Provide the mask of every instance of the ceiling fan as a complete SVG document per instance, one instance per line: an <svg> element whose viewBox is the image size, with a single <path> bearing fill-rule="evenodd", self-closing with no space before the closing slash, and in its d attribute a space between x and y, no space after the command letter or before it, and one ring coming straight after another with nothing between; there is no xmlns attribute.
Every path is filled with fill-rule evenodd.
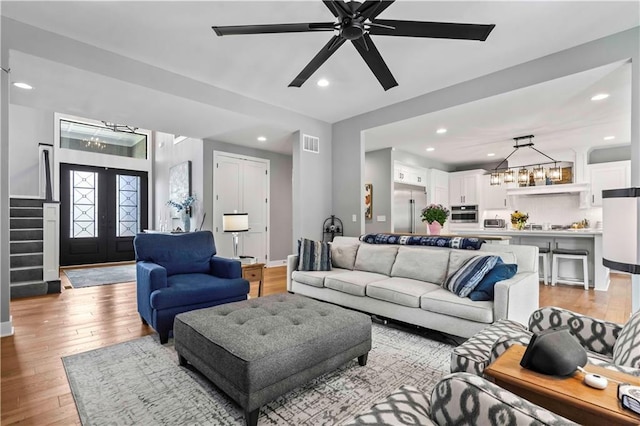
<svg viewBox="0 0 640 426"><path fill-rule="evenodd" d="M390 6L395 1L367 0L363 2L351 1L347 3L341 0L322 1L336 18L338 22L301 23L225 26L213 26L212 28L218 36L248 34L284 33L322 31L338 31L322 49L289 85L289 87L300 87L334 52L349 39L383 87L385 91L398 85L370 36L375 35L436 38L471 40L485 41L495 25L437 22L429 22L377 19L377 16Z"/></svg>

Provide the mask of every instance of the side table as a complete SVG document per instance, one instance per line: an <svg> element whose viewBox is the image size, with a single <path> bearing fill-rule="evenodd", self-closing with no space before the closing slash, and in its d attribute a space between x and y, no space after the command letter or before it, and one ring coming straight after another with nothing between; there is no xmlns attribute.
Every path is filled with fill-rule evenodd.
<svg viewBox="0 0 640 426"><path fill-rule="evenodd" d="M255 263L253 264L242 264L242 277L250 282L259 282L258 293L258 297L262 296L264 277L264 273L265 263Z"/></svg>
<svg viewBox="0 0 640 426"><path fill-rule="evenodd" d="M640 416L622 407L617 397L617 383L610 380L607 387L603 390L598 390L587 386L582 383L584 373L576 372L573 376L561 377L541 374L521 367L520 362L526 348L521 345L514 345L502 354L497 360L484 370L484 374L492 378L497 385L562 416L581 424L615 425L614 424L636 425L640 424ZM634 376L588 364L584 367L588 372L601 375L611 379L636 385L640 385L640 377Z"/></svg>

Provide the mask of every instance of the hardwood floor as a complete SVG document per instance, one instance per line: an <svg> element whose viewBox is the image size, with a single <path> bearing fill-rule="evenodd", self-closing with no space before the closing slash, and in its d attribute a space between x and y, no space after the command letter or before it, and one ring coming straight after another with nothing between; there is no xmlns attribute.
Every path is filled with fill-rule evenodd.
<svg viewBox="0 0 640 426"><path fill-rule="evenodd" d="M11 305L15 335L1 339L1 425L10 425L18 423L29 425L60 425L79 424L79 419L62 364L61 357L111 345L154 333L150 327L142 325L137 312L135 282L76 289L66 289L60 294L14 300ZM630 313L630 279L622 275L614 275L609 292L605 293L584 290L579 287L567 286L547 287L540 285L540 304L560 306L585 314L617 322L625 322ZM266 268L264 288L264 295L286 292L286 267ZM251 297L257 297L257 283L251 287ZM61 278L65 285L66 276L61 273Z"/></svg>

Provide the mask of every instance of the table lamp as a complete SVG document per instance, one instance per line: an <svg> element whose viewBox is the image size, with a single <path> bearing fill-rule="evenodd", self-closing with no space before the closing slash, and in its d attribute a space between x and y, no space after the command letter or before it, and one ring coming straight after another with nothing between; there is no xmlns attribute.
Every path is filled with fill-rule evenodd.
<svg viewBox="0 0 640 426"><path fill-rule="evenodd" d="M245 232L249 231L248 213L239 213L236 212L232 213L223 213L223 232L231 232L233 236L233 259L239 259L238 252L238 232Z"/></svg>

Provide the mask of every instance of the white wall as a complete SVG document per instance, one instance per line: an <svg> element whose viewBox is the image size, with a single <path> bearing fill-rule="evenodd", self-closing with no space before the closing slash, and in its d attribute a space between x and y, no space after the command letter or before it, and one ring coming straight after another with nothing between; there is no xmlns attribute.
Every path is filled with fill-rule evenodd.
<svg viewBox="0 0 640 426"><path fill-rule="evenodd" d="M196 196L197 200L193 208L191 222L192 230L199 226L206 209L205 187L203 178L205 163L203 139L188 138L177 144L173 143L174 135L160 132L154 132L154 179L152 183L155 196L153 203L154 209L152 220L149 224L154 224L153 229L160 229L159 216L163 219L172 230L183 224L179 218L171 218L171 209L166 204L169 199L169 178L170 168L185 161L191 161L192 172L191 185L192 195Z"/></svg>
<svg viewBox="0 0 640 426"><path fill-rule="evenodd" d="M42 110L11 104L9 108L9 155L11 159L9 167L10 196L19 196L40 197L38 143L54 144L54 112Z"/></svg>
<svg viewBox="0 0 640 426"><path fill-rule="evenodd" d="M14 334L10 316L9 253L9 140L8 126L9 112L9 104L8 93L9 77L7 72L0 70L0 336ZM2 38L0 58L0 65L3 69L7 69L8 59L8 49ZM3 30L0 23L0 35ZM0 1L0 10L2 5Z"/></svg>

